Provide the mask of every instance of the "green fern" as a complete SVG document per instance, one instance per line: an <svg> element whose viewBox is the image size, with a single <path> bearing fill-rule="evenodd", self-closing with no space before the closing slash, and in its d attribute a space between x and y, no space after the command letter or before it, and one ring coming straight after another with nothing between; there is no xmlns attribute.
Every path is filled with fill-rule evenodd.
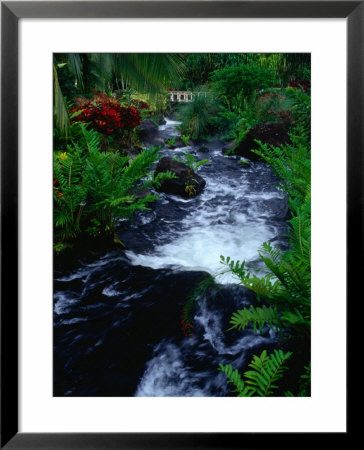
<svg viewBox="0 0 364 450"><path fill-rule="evenodd" d="M308 337L310 333L311 274L311 207L310 184L310 149L307 141L296 136L291 136L292 144L279 147L273 147L258 142L259 148L256 152L271 166L281 181L281 187L288 195L288 202L292 217L288 222L289 228L288 238L290 246L285 253L269 244L264 242L259 252L260 259L265 265L265 276L259 276L248 271L244 262L230 260L230 258L221 257L221 263L225 265L227 269L237 276L241 284L254 291L259 299L264 299L271 307L277 307L280 315L280 321L283 327L288 327L297 334Z"/></svg>
<svg viewBox="0 0 364 450"><path fill-rule="evenodd" d="M230 320L230 324L233 326L227 331L237 328L239 330L244 330L251 323L255 332L256 332L258 328L261 333L265 324L266 324L272 328L281 329L280 321L276 307L269 307L263 306L262 308L250 306L250 309L245 308L234 313L233 314Z"/></svg>
<svg viewBox="0 0 364 450"><path fill-rule="evenodd" d="M281 350L274 349L272 354L268 355L266 350L263 350L260 356L254 355L249 366L252 370L244 372L244 380L237 370L233 370L232 365L227 365L219 364L219 370L223 372L227 377L229 382L235 386L234 392L243 397L254 396L259 396L264 397L272 395L278 387L275 383L283 377L284 373L287 368L285 364L292 354L292 352L285 353Z"/></svg>
<svg viewBox="0 0 364 450"><path fill-rule="evenodd" d="M272 354L268 356L265 349L259 357L254 354L252 362L248 365L254 370L244 372L244 377L247 378L246 384L248 384L253 393L259 396L268 396L272 394L274 389L278 389L277 385L273 384L283 377L284 372L287 368L285 364L292 354L290 351L284 354L282 350L278 350L274 349Z"/></svg>
<svg viewBox="0 0 364 450"><path fill-rule="evenodd" d="M228 379L228 383L234 384L235 388L232 392L237 393L238 398L239 397L247 397L253 395L253 391L247 386L245 384L238 371L237 369L233 370L232 366L230 365L224 365L220 363L219 366L219 370L223 372L226 376Z"/></svg>
<svg viewBox="0 0 364 450"><path fill-rule="evenodd" d="M250 273L245 266L245 261L240 262L239 260L237 261L231 260L230 257L225 257L221 254L220 259L221 264L227 266L227 270L236 275L240 279L240 283L246 287L254 291L257 295L258 299L263 298L267 298L271 293L275 293L278 288L278 284L274 279L272 283L273 275L271 274L266 274L266 276L262 278Z"/></svg>
<svg viewBox="0 0 364 450"><path fill-rule="evenodd" d="M193 312L194 312L197 301L203 298L207 299L206 298L207 291L211 291L212 285L215 289L220 290L219 285L214 285L214 280L215 280L213 276L209 275L195 285L188 295L185 301L185 304L183 309L182 316L183 323L187 324L191 324Z"/></svg>
<svg viewBox="0 0 364 450"><path fill-rule="evenodd" d="M244 261L234 261L227 257L221 256L220 260L227 270L236 275L242 285L255 292L258 300L263 300L268 307L243 309L233 314L230 321L232 328L243 329L251 323L256 331L265 325L283 328L300 339L306 348L310 345L311 309L311 186L310 123L310 96L302 92L292 92L293 104L294 124L290 134L290 143L279 147L270 146L257 141L257 150L254 150L273 170L280 181L280 187L286 194L291 217L288 221L289 230L288 235L289 249L284 252L268 243L263 243L258 255L265 266L265 272L262 277L249 272ZM284 362L290 355L275 351L269 358L264 352L260 358L255 357L251 365L254 370L243 374L249 379L245 383L256 389L257 395L268 395L275 387L276 377L281 377L285 367ZM299 395L309 390L309 379L306 378L307 385L299 391Z"/></svg>
<svg viewBox="0 0 364 450"><path fill-rule="evenodd" d="M167 140L166 142L168 146L172 148L172 146L173 148L177 137L178 136L176 136L172 137L173 138Z"/></svg>
<svg viewBox="0 0 364 450"><path fill-rule="evenodd" d="M181 139L185 145L186 146L188 146L189 145L190 137L189 135L183 135L182 133L181 138Z"/></svg>
<svg viewBox="0 0 364 450"><path fill-rule="evenodd" d="M183 158L173 158L174 160L182 163L188 166L191 170L196 170L201 166L205 164L210 163L210 159L205 159L198 161L196 161L194 156L187 152L185 152Z"/></svg>
<svg viewBox="0 0 364 450"><path fill-rule="evenodd" d="M160 147L150 147L137 156L133 160L116 152L110 152L100 151L101 134L80 124L81 135L77 140L67 147L67 152L54 154L54 176L55 180L54 197L55 206L54 211L55 239L59 242L76 239L80 233L87 233L94 237L112 236L120 218L131 218L136 210L145 210L151 202L156 200L158 196L151 194L136 196L140 192L151 186L158 186L163 179L171 178L175 175L168 173L163 173L154 178L149 173L151 164L158 160Z"/></svg>

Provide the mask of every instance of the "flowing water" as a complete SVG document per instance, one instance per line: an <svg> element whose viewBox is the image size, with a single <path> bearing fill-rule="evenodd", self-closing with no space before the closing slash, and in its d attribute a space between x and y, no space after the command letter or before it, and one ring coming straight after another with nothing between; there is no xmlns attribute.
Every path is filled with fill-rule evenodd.
<svg viewBox="0 0 364 450"><path fill-rule="evenodd" d="M161 152L162 156L183 158L185 151L193 154L197 160L208 158L211 162L200 167L197 172L206 180L206 185L201 195L188 199L162 193L150 211L136 212L133 222L121 221L117 234L127 247L127 251L115 251L83 258L73 269L56 268L54 286L54 396L231 396L224 374L217 370L219 363L230 364L235 368L244 370L252 355L264 349L273 348L277 341L277 335L266 327L260 335L248 328L243 331L227 331L231 314L239 308L257 304L253 294L237 284L237 279L220 264L220 255L229 256L234 260L246 260L253 270L261 270L257 252L263 242L269 241L276 245L285 246L287 206L284 194L277 188L277 180L265 163L238 164L239 158L222 154L220 142L207 143L209 153L201 152L198 145L173 150L165 148ZM216 280L206 289L194 293L196 300L190 313L194 336L186 336L181 329L181 315L191 294L199 283L207 279L212 274ZM168 121L158 129L160 137L167 139L177 135L176 122Z"/></svg>

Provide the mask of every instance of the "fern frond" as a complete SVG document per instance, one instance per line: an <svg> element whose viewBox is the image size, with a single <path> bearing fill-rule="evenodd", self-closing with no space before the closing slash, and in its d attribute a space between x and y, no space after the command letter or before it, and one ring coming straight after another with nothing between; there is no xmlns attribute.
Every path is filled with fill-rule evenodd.
<svg viewBox="0 0 364 450"><path fill-rule="evenodd" d="M234 313L233 314L230 320L230 324L232 324L232 327L228 329L231 330L236 328L239 330L243 330L250 324L252 324L255 332L256 332L258 328L261 333L265 324L272 328L280 329L280 322L278 314L276 307L266 307L266 306L254 308L252 305L249 309L245 308Z"/></svg>
<svg viewBox="0 0 364 450"><path fill-rule="evenodd" d="M228 365L219 364L219 370L223 372L228 378L228 383L232 383L235 388L232 392L236 392L238 396L248 397L249 396L259 396L263 397L272 395L278 387L275 383L283 377L284 373L287 368L285 364L292 354L291 352L285 353L281 350L274 349L272 354L268 355L267 351L263 350L260 356L254 355L249 366L253 370L244 371L244 380L236 368L234 371L230 364Z"/></svg>
<svg viewBox="0 0 364 450"><path fill-rule="evenodd" d="M237 396L243 397L250 396L250 391L247 386L245 386L244 382L239 373L237 369L233 370L232 366L230 364L228 365L224 365L220 363L219 366L219 370L223 372L226 376L228 379L228 383L234 384L235 388L232 392L236 392L238 394Z"/></svg>
<svg viewBox="0 0 364 450"><path fill-rule="evenodd" d="M158 188L162 187L161 186L161 182L164 180L170 179L177 178L177 176L174 172L168 171L164 171L166 172L160 172L151 179L144 182L143 187L144 188L151 186Z"/></svg>
<svg viewBox="0 0 364 450"><path fill-rule="evenodd" d="M86 146L90 154L99 154L100 145L101 141L101 134L90 128L89 130L84 124L80 124L80 127L82 131L83 136L85 140Z"/></svg>
<svg viewBox="0 0 364 450"><path fill-rule="evenodd" d="M292 353L288 351L285 355L282 350L278 350L274 349L272 353L268 356L265 349L258 358L255 354L252 361L249 365L253 370L244 372L244 377L247 378L246 383L253 394L257 394L259 396L268 396L272 394L274 389L279 388L274 383L283 377L284 372L287 368L285 365L286 361L291 357Z"/></svg>

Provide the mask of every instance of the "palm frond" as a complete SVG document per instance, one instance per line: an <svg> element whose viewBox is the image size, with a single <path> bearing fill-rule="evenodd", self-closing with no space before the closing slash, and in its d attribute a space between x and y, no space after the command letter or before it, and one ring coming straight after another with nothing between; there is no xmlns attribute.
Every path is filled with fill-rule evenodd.
<svg viewBox="0 0 364 450"><path fill-rule="evenodd" d="M80 55L81 54L73 53L69 53L68 55L68 59L69 69L70 71L74 76L78 87L82 89L84 88L83 74L82 71L82 61Z"/></svg>
<svg viewBox="0 0 364 450"><path fill-rule="evenodd" d="M55 123L58 128L63 135L67 136L69 131L70 125L69 117L66 103L58 80L57 68L53 64L54 92L54 105Z"/></svg>

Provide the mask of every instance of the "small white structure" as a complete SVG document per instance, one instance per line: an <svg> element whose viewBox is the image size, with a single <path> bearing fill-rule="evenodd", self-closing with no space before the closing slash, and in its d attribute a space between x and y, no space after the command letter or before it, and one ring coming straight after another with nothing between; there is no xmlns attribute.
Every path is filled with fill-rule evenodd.
<svg viewBox="0 0 364 450"><path fill-rule="evenodd" d="M170 101L175 102L189 102L193 101L193 93L190 91L169 91L170 99Z"/></svg>

